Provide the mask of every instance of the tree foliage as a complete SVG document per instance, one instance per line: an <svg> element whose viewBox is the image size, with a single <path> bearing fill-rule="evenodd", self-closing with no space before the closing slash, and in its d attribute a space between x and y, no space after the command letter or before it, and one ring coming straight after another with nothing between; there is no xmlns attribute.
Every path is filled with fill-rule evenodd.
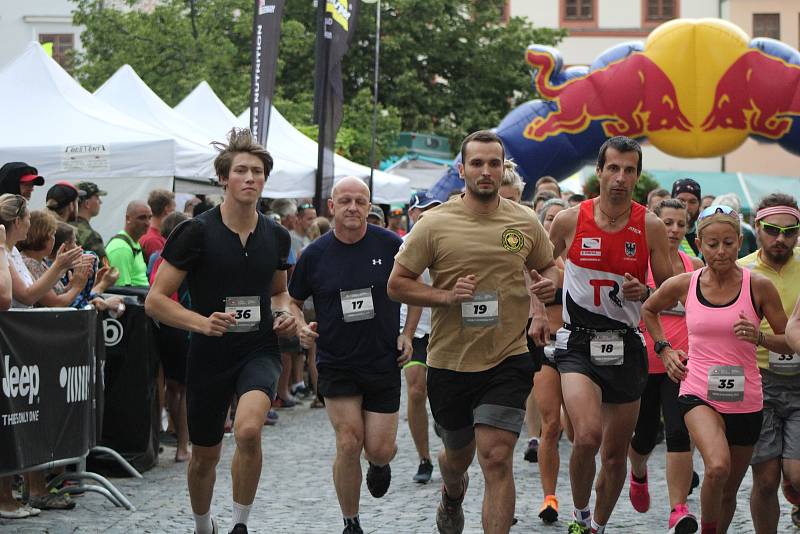
<svg viewBox="0 0 800 534"><path fill-rule="evenodd" d="M389 155L399 130L427 132L448 136L453 147L471 130L494 127L512 108L531 98L530 73L523 57L526 46L532 43L555 45L562 36L561 31L535 28L525 19L515 18L502 22L503 0L382 0L381 50L377 160ZM92 91L124 64L129 63L146 83L170 105L175 105L199 82L205 79L236 114L248 105L250 75L250 40L252 28L252 0L162 0L151 10L139 10L137 0L126 0L128 9L111 9L104 0L75 0L74 22L86 27L81 39L86 50L77 59L77 76ZM292 0L286 4L282 26L275 99L275 107L304 132L312 133L316 20L313 0ZM343 64L345 118L337 140L337 151L365 164L369 157L376 11L374 5L361 4L356 38Z"/></svg>

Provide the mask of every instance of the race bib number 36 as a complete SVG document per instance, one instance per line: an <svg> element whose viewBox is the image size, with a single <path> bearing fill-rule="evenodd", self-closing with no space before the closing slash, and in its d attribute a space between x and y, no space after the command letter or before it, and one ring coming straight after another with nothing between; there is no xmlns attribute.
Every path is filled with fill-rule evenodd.
<svg viewBox="0 0 800 534"><path fill-rule="evenodd" d="M489 326L497 324L499 315L499 308L497 294L496 292L484 292L480 293L476 293L472 301L464 302L461 304L462 322L463 326L474 327Z"/></svg>
<svg viewBox="0 0 800 534"><path fill-rule="evenodd" d="M714 366L709 369L708 376L708 399L721 402L741 402L744 398L744 394L745 378L742 366Z"/></svg>
<svg viewBox="0 0 800 534"><path fill-rule="evenodd" d="M346 291L341 291L340 294L344 322L354 322L366 320L374 318L375 314L371 288Z"/></svg>
<svg viewBox="0 0 800 534"><path fill-rule="evenodd" d="M237 323L228 327L228 332L249 332L259 330L260 322L260 296L244 296L242 297L227 297L225 300L225 312L233 315Z"/></svg>

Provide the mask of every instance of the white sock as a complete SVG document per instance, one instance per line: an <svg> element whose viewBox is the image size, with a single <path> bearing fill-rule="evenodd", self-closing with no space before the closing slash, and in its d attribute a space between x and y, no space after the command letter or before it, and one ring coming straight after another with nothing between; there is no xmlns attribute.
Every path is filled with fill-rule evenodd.
<svg viewBox="0 0 800 534"><path fill-rule="evenodd" d="M301 387L305 387L305 385L304 381L299 381L291 386L291 390L292 388L293 390Z"/></svg>
<svg viewBox="0 0 800 534"><path fill-rule="evenodd" d="M591 514L590 508L587 506L586 508L580 509L575 508L573 512L573 516L575 520L580 523L584 526L589 526L590 522Z"/></svg>
<svg viewBox="0 0 800 534"><path fill-rule="evenodd" d="M598 525L592 517L591 524L591 528L593 533L598 534L604 534L606 525Z"/></svg>
<svg viewBox="0 0 800 534"><path fill-rule="evenodd" d="M232 527L238 524L244 524L246 527L250 511L252 505L243 505L239 504L234 501L232 504Z"/></svg>
<svg viewBox="0 0 800 534"><path fill-rule="evenodd" d="M195 534L213 534L213 526L211 514L210 510L205 514L201 515L197 514L193 514L195 522Z"/></svg>

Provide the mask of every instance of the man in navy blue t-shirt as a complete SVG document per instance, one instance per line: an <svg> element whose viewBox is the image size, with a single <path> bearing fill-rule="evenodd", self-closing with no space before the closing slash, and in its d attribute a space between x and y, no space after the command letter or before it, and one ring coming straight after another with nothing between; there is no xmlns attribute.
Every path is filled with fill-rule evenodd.
<svg viewBox="0 0 800 534"><path fill-rule="evenodd" d="M334 481L344 520L346 534L362 534L358 516L361 475L360 457L362 448L369 463L367 486L374 498L383 496L389 488L391 473L389 463L396 453L396 437L400 396L400 368L411 356L412 342L409 336L398 336L400 305L390 300L386 292L387 282L402 241L396 234L365 222L370 206L370 191L360 179L349 177L335 183L328 206L333 215L333 229L309 245L300 257L289 285L295 317L301 317L303 302L312 296L317 320L307 325L300 321L300 340L305 347L317 344L318 391L324 397L328 416L336 433L337 453L334 465Z"/></svg>

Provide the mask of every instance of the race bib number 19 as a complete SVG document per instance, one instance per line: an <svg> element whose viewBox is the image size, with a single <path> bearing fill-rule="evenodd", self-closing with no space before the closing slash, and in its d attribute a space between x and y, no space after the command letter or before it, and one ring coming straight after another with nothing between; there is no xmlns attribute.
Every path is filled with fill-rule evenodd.
<svg viewBox="0 0 800 534"><path fill-rule="evenodd" d="M465 302L461 303L462 321L463 326L474 327L489 326L497 324L499 316L499 308L497 294L496 292L483 292L475 294L472 301Z"/></svg>
<svg viewBox="0 0 800 534"><path fill-rule="evenodd" d="M356 290L344 291L340 291L340 296L344 322L356 322L371 319L375 317L374 305L370 288Z"/></svg>
<svg viewBox="0 0 800 534"><path fill-rule="evenodd" d="M228 327L228 332L249 332L259 330L260 320L260 296L246 297L227 297L225 300L225 312L229 314L233 314L237 323Z"/></svg>

